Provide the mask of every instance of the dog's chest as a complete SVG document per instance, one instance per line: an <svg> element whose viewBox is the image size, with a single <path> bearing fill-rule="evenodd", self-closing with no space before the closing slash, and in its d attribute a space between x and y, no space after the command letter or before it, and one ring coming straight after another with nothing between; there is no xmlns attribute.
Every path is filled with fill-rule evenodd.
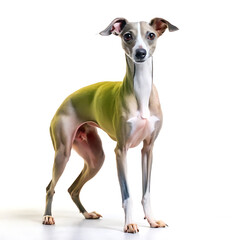
<svg viewBox="0 0 240 240"><path fill-rule="evenodd" d="M127 143L128 148L130 148L134 147L138 145L145 139L151 136L155 128L155 123L159 121L160 121L160 119L153 115L147 118L142 118L140 114L138 114L138 115L129 119L128 119L127 123L129 127L128 130L129 128Z"/></svg>

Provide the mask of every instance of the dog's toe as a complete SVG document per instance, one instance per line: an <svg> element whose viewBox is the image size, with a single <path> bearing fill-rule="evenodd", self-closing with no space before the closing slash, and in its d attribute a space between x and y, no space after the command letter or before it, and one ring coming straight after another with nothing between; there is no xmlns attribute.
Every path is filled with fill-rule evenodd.
<svg viewBox="0 0 240 240"><path fill-rule="evenodd" d="M44 216L43 219L42 224L47 225L54 225L55 223L55 221L53 217L48 215Z"/></svg>
<svg viewBox="0 0 240 240"><path fill-rule="evenodd" d="M124 227L124 232L129 233L135 233L139 232L139 230L137 224L129 224Z"/></svg>

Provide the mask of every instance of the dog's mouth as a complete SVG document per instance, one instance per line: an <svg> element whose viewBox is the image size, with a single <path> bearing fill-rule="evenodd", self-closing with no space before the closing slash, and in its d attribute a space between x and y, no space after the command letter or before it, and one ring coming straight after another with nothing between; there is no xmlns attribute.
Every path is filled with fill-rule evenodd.
<svg viewBox="0 0 240 240"><path fill-rule="evenodd" d="M135 59L135 62L140 63L146 62L145 61L145 59L142 60L141 58L141 60L137 59Z"/></svg>
<svg viewBox="0 0 240 240"><path fill-rule="evenodd" d="M134 59L134 62L138 64L144 63L147 59Z"/></svg>

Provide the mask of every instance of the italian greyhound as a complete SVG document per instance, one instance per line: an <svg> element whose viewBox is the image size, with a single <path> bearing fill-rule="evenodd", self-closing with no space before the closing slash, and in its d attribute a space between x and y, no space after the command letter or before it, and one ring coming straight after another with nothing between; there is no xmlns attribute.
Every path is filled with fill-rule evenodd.
<svg viewBox="0 0 240 240"><path fill-rule="evenodd" d="M132 216L132 203L127 178L127 151L143 142L142 155L142 203L145 217L152 228L165 227L168 225L162 221L156 221L151 211L150 200L150 183L154 141L157 137L161 128L162 122L162 113L157 91L153 83L153 61L152 56L156 46L157 38L161 36L167 28L171 32L179 29L162 18L153 18L150 23L144 22L129 22L123 18L115 18L107 28L99 33L103 36L107 36L113 34L121 37L122 42L122 46L125 52L127 65L126 74L122 82L101 82L83 88L68 96L57 111L51 122L50 132L55 152L55 157L53 166L52 179L46 189L46 206L42 224L51 225L55 224L51 209L54 192L54 189L68 162L72 147L84 160L84 166L80 174L70 187L68 191L73 201L86 219L98 219L102 216L96 212L88 212L81 203L79 196L83 185L97 174L103 164L105 156L102 147L102 143L97 131L97 127L105 131L111 138L117 142L115 150L118 175L121 190L122 200L122 204L125 214L124 232L135 233L139 231L137 224L134 223Z"/></svg>

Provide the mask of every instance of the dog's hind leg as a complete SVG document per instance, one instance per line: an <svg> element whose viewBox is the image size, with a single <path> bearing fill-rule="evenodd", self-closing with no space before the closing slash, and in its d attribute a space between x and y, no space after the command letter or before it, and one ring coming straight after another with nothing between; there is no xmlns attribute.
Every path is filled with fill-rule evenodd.
<svg viewBox="0 0 240 240"><path fill-rule="evenodd" d="M75 132L78 126L78 123L68 116L60 115L55 117L51 125L50 131L55 151L55 155L52 173L52 179L46 189L47 192L46 197L46 205L42 224L51 225L55 224L54 218L52 216L52 212L51 210L52 206L53 196L55 192L54 190L57 183L62 174L69 159L71 151L73 137L74 139Z"/></svg>
<svg viewBox="0 0 240 240"><path fill-rule="evenodd" d="M68 190L69 194L81 213L83 214L86 219L97 219L101 217L101 215L95 212L88 213L80 201L80 192L84 184L88 181L95 176L100 169L104 161L104 153L102 147L102 143L100 138L97 132L96 127L91 126L86 123L79 128L76 134L75 139L73 143L73 147L76 151L84 160L84 167L81 173L73 183Z"/></svg>

